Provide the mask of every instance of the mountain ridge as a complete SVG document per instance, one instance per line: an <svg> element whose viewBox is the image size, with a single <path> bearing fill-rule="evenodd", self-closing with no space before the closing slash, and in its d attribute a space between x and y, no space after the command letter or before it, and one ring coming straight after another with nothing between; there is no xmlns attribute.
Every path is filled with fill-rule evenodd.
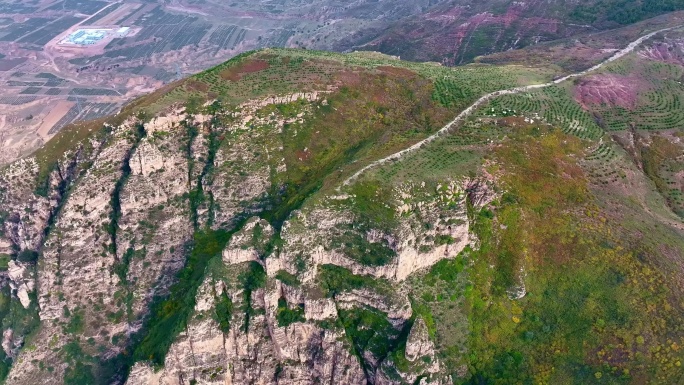
<svg viewBox="0 0 684 385"><path fill-rule="evenodd" d="M569 81L558 68L476 65L453 68L401 61L374 53L337 54L304 50L270 49L248 53L134 102L110 120L81 124L62 132L36 154L4 168L0 174L0 250L8 272L0 303L3 330L2 369L8 384L117 383L135 384L244 383L369 383L373 384L518 382L632 383L681 381L682 308L681 255L683 248L676 190L682 151L677 82L684 70L677 61L645 54L661 44L673 45L683 37L679 27L635 43L636 50ZM650 90L627 107L603 92L604 84L620 84L627 96L637 91L623 84L634 77L640 90ZM431 136L448 126L457 111L472 111L449 135ZM413 145L417 148L392 161L377 163Z"/></svg>

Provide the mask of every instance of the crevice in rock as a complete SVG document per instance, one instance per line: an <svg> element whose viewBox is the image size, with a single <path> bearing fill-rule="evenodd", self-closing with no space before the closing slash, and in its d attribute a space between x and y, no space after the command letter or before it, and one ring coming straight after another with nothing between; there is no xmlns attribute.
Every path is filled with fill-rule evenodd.
<svg viewBox="0 0 684 385"><path fill-rule="evenodd" d="M62 208L68 194L68 189L73 181L74 179L76 169L79 163L78 161L82 154L82 149L78 149L80 150L74 155L64 171L58 166L55 168L60 181L56 186L54 198L56 200L56 204L50 212L43 232L42 238L39 243L39 248L42 249L43 244L52 230Z"/></svg>
<svg viewBox="0 0 684 385"><path fill-rule="evenodd" d="M187 141L185 147L185 153L188 164L188 169L187 178L188 188L190 191L192 184L192 176L194 168L194 162L192 148L195 139L198 135L198 131L197 127L189 123L188 123L187 118L180 123L186 128Z"/></svg>
<svg viewBox="0 0 684 385"><path fill-rule="evenodd" d="M127 150L122 162L121 171L121 175L116 182L110 201L111 210L109 216L110 222L107 229L110 236L110 243L109 250L118 261L117 250L117 242L118 222L122 214L120 196L126 182L132 171L130 164L131 157L146 134L144 123L139 122L134 129L134 141L131 147Z"/></svg>
<svg viewBox="0 0 684 385"><path fill-rule="evenodd" d="M204 191L205 186L211 185L211 180L207 180L207 178L213 170L216 156L219 147L221 143L217 132L211 124L208 128L208 141L206 158L202 170L197 178L194 189L190 193L190 205L193 224L196 231L201 227L198 210L206 204L208 211L207 225L211 226L213 211L213 196L210 191L207 198ZM191 152L188 161L192 162ZM187 146L191 147L192 143Z"/></svg>
<svg viewBox="0 0 684 385"><path fill-rule="evenodd" d="M197 377L196 370L195 370L197 366L197 362L194 350L194 348L192 340L192 336L189 330L187 323L185 325L185 332L187 337L193 364L192 371L192 376L193 380Z"/></svg>
<svg viewBox="0 0 684 385"><path fill-rule="evenodd" d="M360 351L352 339L350 333L344 325L345 323L339 308L338 303L334 294L332 299L335 306L337 317L341 324L343 325L345 333L345 336L351 347L352 353L357 357L360 366L364 374L365 379L367 384L374 384L374 376L370 373L368 369L370 365L368 364L363 356L363 352Z"/></svg>

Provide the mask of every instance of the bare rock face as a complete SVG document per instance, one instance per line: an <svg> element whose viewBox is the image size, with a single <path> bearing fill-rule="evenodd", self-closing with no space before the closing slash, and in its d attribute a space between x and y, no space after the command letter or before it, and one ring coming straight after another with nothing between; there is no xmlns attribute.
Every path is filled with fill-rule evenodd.
<svg viewBox="0 0 684 385"><path fill-rule="evenodd" d="M227 248L223 250L222 255L224 263L228 265L235 265L243 262L258 261L260 256L263 252L264 248L275 232L268 222L257 217L251 217L245 224L240 231L233 235Z"/></svg>
<svg viewBox="0 0 684 385"><path fill-rule="evenodd" d="M304 304L305 312L305 318L308 320L318 321L335 318L337 314L336 303L331 299L325 298L327 299L306 299Z"/></svg>
<svg viewBox="0 0 684 385"><path fill-rule="evenodd" d="M189 193L190 185L187 162L181 147L186 140L185 133L179 125L168 122L163 127L168 127L171 131L163 131L158 127L151 128L131 154L129 163L131 171L120 193L120 217L118 221L116 256L118 277L121 281L120 285L132 295L132 302L130 310L132 318L138 320L144 315L152 298L156 295L164 295L172 282L171 278L184 264L185 244L192 238L193 226L189 216L189 206L183 195Z"/></svg>
<svg viewBox="0 0 684 385"><path fill-rule="evenodd" d="M29 158L17 161L6 168L0 177L0 184L3 188L0 194L0 199L4 219L2 235L0 233L0 253L11 254L13 249L22 250L37 250L42 240L42 231L45 227L54 203L47 197L34 194L33 185L26 179L36 178L38 174L38 165L34 158ZM57 183L57 176L54 172L49 177L48 185L53 185Z"/></svg>
<svg viewBox="0 0 684 385"><path fill-rule="evenodd" d="M127 344L128 336L137 330L152 298L165 292L184 262L184 246L192 237L192 225L187 214L187 202L181 197L189 191L187 163L180 148L184 139L183 131L162 132L157 128L147 137L144 124L135 120L129 120L113 130L108 144L91 152L94 157L90 166L70 188L69 198L61 204L61 210L50 230L41 246L42 252L37 268L41 329L32 340L36 350L22 350L8 381L12 383L33 383L39 374L36 363L41 361L53 365L55 375L50 377L49 383L61 383L66 367L54 364L65 359L64 346L74 342L74 332L91 343L79 345L90 354L106 359L118 354L121 346ZM33 284L28 274L12 261L12 276L19 300L28 308Z"/></svg>
<svg viewBox="0 0 684 385"><path fill-rule="evenodd" d="M148 366L137 364L132 371L127 385L188 384L193 380L205 384L242 384L246 383L279 384L297 384L334 383L357 384L364 383L364 374L356 359L342 341L344 336L338 332L325 330L311 323L298 322L285 327L279 326L274 313L279 293L278 288L259 290L252 294L252 303L259 309L263 309L265 313L252 318L247 325L241 315L233 316L229 330L222 331L216 321L209 316L215 311L213 297L222 295L223 285L214 286L210 281L205 281L198 293L196 314L205 314L201 318L196 315L186 331L179 336L168 354L163 369L156 373ZM240 306L241 292L232 291L226 295L234 299L235 306Z"/></svg>
<svg viewBox="0 0 684 385"><path fill-rule="evenodd" d="M97 326L105 312L95 310L95 304L115 314L120 309L113 295L117 292L118 277L110 272L116 261L116 255L112 252L113 238L107 231L112 205L112 196L117 188L117 182L123 175L122 166L129 154L131 143L124 137L128 131L123 127L115 134L116 140L102 151L93 165L73 188L70 197L64 205L62 215L58 218L50 235L44 244L42 258L38 266L38 293L41 320L46 321L36 342L37 350L21 352L22 364L14 367L14 375L10 379L19 383L24 383L39 375L37 368L32 368L34 359L43 360L56 359L58 349L68 342L59 324L60 320L69 321L67 314L77 314L85 324L83 334L87 338L91 338L109 349L113 348L108 337L125 330L125 322L114 322L101 331ZM63 336L50 347L49 341L54 336Z"/></svg>
<svg viewBox="0 0 684 385"><path fill-rule="evenodd" d="M30 334L10 327L3 330L3 351L14 360L7 384L60 384L81 374L103 375L107 364L121 362L111 381L130 385L233 384L403 384L421 380L445 385L445 370L437 359L425 322L414 314L407 287L410 276L425 273L434 263L455 257L473 242L466 211L466 201L479 206L492 199L487 184L452 180L426 186L408 183L391 187L383 194L364 198L349 186L333 195L315 194L277 220L271 219L289 182L284 140L285 124L303 124L330 89L317 92L278 96L255 100L210 114L192 114L175 106L145 122L135 117L107 130L105 139L93 140L66 154L47 175L34 157L18 162L0 172L0 256L9 261L5 281L11 288L11 298L38 318ZM162 304L178 283L187 283L189 303L165 353L163 367L153 367L136 353L155 305ZM365 216L362 199L374 199L389 219L385 222ZM269 106L295 102L302 110L286 116ZM212 255L194 255L204 235L211 239ZM24 179L46 174L46 193ZM405 352L389 350L404 346L408 369L394 362ZM379 333L372 345L368 343L367 330ZM39 255L37 262L18 260L21 251L28 260ZM344 278L324 276L333 269Z"/></svg>
<svg viewBox="0 0 684 385"><path fill-rule="evenodd" d="M14 330L10 328L3 331L3 335L2 346L3 350L7 356L12 358L16 358L18 351L21 347L24 340L24 336L18 335L20 336L15 335Z"/></svg>
<svg viewBox="0 0 684 385"><path fill-rule="evenodd" d="M425 186L407 186L397 191L395 205L397 214L401 219L395 229L388 233L372 228L361 235L371 243L386 242L396 254L395 258L383 265L369 265L350 258L341 250L335 248L330 242L341 233L339 229L352 227L356 218L348 212L337 213L323 206L314 207L297 213L284 228L286 243L278 263L284 269L292 273L296 272L295 259L302 254L307 255L311 264L316 265L330 264L344 267L359 275L366 275L398 281L403 281L410 275L433 265L442 259L455 257L468 245L472 243L466 211L467 192L455 181L448 184L437 186L435 194L426 194ZM353 196L330 196L330 201L350 201L353 205ZM486 204L487 199L485 194L478 198L477 204ZM416 199L416 195L423 196L425 200ZM314 275L307 275L305 280L312 279Z"/></svg>
<svg viewBox="0 0 684 385"><path fill-rule="evenodd" d="M16 289L16 294L21 303L24 308L28 308L31 302L28 294L33 292L35 287L35 281L31 276L31 271L20 262L10 261L8 264L8 275L11 281L10 285L14 291Z"/></svg>
<svg viewBox="0 0 684 385"><path fill-rule="evenodd" d="M407 341L405 353L407 359L412 362L423 357L428 357L434 360L435 351L434 345L430 339L427 327L422 317L418 317L415 321L412 327ZM435 372L439 370L439 366L438 363L434 362L430 372Z"/></svg>
<svg viewBox="0 0 684 385"><path fill-rule="evenodd" d="M440 372L442 366L436 355L435 345L431 340L426 323L422 317L417 317L411 327L405 346L405 356L409 366L400 370L390 362L382 362L382 369L378 373L376 384L416 383L420 379L420 384L451 384L452 382L448 376ZM388 373L397 373L398 378L391 379Z"/></svg>

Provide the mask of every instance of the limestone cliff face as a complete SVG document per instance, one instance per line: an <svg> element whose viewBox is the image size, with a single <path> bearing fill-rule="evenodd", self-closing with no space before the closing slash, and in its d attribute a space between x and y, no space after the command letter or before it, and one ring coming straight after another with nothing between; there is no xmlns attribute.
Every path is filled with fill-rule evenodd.
<svg viewBox="0 0 684 385"><path fill-rule="evenodd" d="M263 255L263 246L276 232L264 219L250 218L235 235L222 253L222 262L234 279L250 263L262 264L269 279L265 287L251 293L251 302L259 315L250 319L246 329L244 315L232 315L229 330L222 330L215 319L217 299L226 294L236 309L244 305L243 291L215 278L205 280L198 292L193 319L171 349L160 372L143 363L135 364L127 383L133 385L189 384L191 380L208 384L262 383L267 384L313 384L317 383L358 384L372 383L381 384L413 383L421 376L425 376L421 383L448 384L448 378L440 374L442 369L424 321L419 317L414 320L410 302L401 290L395 294L379 293L372 290L353 290L328 298L321 298L316 289L317 266L329 264L345 267L355 273L401 282L410 274L430 266L441 259L455 257L470 241L465 207L466 191L460 184L451 183L444 186L438 186L433 201L408 203L398 206L403 213L419 209L423 220L435 220L431 234L447 235L456 241L418 252L413 246L423 224L418 222L415 216L406 215L396 233L388 234L374 229L365 235L372 241L387 237L398 251L395 260L386 266L368 267L349 259L340 251L325 250L336 228L353 220L351 212L342 213L326 208L326 202L302 209L284 223L281 234L284 244L269 255ZM397 373L397 369L384 357L374 357L372 353L364 352L362 360L355 356L345 329L325 326L340 319L340 312L367 307L383 314L397 330L410 327L404 355L411 364L410 369L396 377L385 373ZM288 307L303 308L301 321L285 325L280 324L278 313L282 305L279 301L284 301ZM277 279L283 270L301 279L301 286L290 286ZM407 200L420 194L410 195L407 190L397 195ZM456 202L458 209L444 210L448 202ZM302 270L301 258L308 261ZM420 186L413 186L419 190L426 190Z"/></svg>
<svg viewBox="0 0 684 385"><path fill-rule="evenodd" d="M107 231L113 204L118 204L112 198L124 173L122 165L128 161L133 143L128 135L130 128L125 125L113 133L114 140L103 148L91 167L73 187L49 236L45 241L37 269L41 324L40 331L35 341L36 349L31 351L24 350L13 370L20 375L10 377L9 382L23 383L27 381L38 381L40 373L35 366L35 362L57 360L58 349L68 342L68 337L60 324L69 320L68 315L73 314L81 319L83 336L92 339L107 351L117 351L109 337L119 333L125 333L127 324L120 318L103 323L105 314L119 312L121 307L114 297L119 289L119 278L110 272L117 261L115 250L115 238ZM49 378L49 383L59 383L65 367L56 367L56 376Z"/></svg>
<svg viewBox="0 0 684 385"><path fill-rule="evenodd" d="M193 227L189 213L189 205L182 195L190 193L190 184L188 166L182 146L188 140L182 129L176 125L167 131L147 130L147 135L140 142L131 154L130 167L131 171L121 192L120 199L120 208L121 216L118 222L116 255L120 284L132 297L128 317L139 321L146 313L149 304L154 296L165 294L174 274L184 265L184 245L192 238Z"/></svg>
<svg viewBox="0 0 684 385"><path fill-rule="evenodd" d="M473 242L465 204L485 205L490 195L487 185L449 179L438 185L405 184L392 187L384 202L393 218L391 225L362 220L358 197L353 190L318 194L278 221L268 221L279 204L275 196L286 187L288 171L282 133L286 124L303 124L315 108L325 107L330 88L315 92L252 100L230 109L191 115L177 105L149 119L131 118L65 153L46 174L38 156L21 160L0 171L0 255L9 262L1 277L10 299L27 312L14 315L22 321L3 325L3 350L13 361L7 384L63 384L83 373L110 377L110 382L137 385L188 384L362 384L439 383L448 383L423 320L414 313L408 293L408 277L423 273L440 260L454 258ZM174 338L160 368L133 354L147 330L153 304L161 302L182 279L198 233L225 232L230 239L201 273L188 320ZM359 340L359 311L384 322L387 347L405 346L405 359L412 364L398 368L394 357ZM322 276L334 265L372 285L331 290ZM285 116L268 106L297 102L300 112ZM384 259L365 259L378 251Z"/></svg>
<svg viewBox="0 0 684 385"><path fill-rule="evenodd" d="M349 212L340 214L327 207L332 204L354 205L354 198L349 196L331 196L327 204L315 206L299 212L285 224L283 232L285 244L277 262L281 268L296 274L295 260L304 255L312 266L331 264L344 267L356 274L366 275L398 281L402 281L415 272L433 265L441 259L456 257L471 241L466 210L466 192L456 181L444 186L437 186L435 191L429 191L423 186L404 186L395 191L396 210L401 219L395 229L388 233L377 229L369 230L360 235L372 243L385 242L392 248L396 255L389 263L379 266L368 266L350 258L332 244L335 237L341 233L341 228L353 227L357 218ZM311 271L304 279L313 279L316 271Z"/></svg>
<svg viewBox="0 0 684 385"><path fill-rule="evenodd" d="M148 385L167 384L186 384L193 380L205 384L243 384L248 383L285 384L343 383L348 384L365 383L365 377L358 362L344 343L343 333L323 329L310 322L298 322L286 327L279 327L274 313L280 293L277 287L254 292L252 302L266 313L251 319L248 329L243 328L239 318L234 318L228 331L222 333L217 322L210 318L200 319L199 315L209 313L213 308L213 291L220 295L221 286L211 288L211 283L205 282L199 292L197 314L185 333L181 334L170 350L162 370L157 372L144 364L138 364L133 369L127 383ZM229 293L239 305L240 293Z"/></svg>

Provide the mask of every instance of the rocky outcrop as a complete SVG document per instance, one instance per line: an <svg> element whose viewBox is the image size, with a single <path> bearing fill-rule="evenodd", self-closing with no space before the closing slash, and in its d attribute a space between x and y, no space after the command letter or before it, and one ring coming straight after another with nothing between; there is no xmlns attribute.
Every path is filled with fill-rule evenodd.
<svg viewBox="0 0 684 385"><path fill-rule="evenodd" d="M8 263L8 275L10 279L10 285L12 289L16 291L16 295L24 308L28 308L31 302L28 294L33 292L35 287L35 281L32 276L32 269L28 268L20 262L14 261L13 260Z"/></svg>
<svg viewBox="0 0 684 385"><path fill-rule="evenodd" d="M130 120L113 129L109 142L97 151L89 150L93 157L92 162L73 186L69 186L68 200L62 204L60 214L50 221L54 221L41 247L42 251L38 266L38 297L42 330L31 339L37 350L23 350L9 380L13 383L31 383L39 372L34 365L40 361L55 364L66 358L59 350L73 339L72 333L77 333L93 342L81 346L94 356L109 357L118 353L120 345L127 345L127 335L138 328L153 296L164 292L183 263L184 244L192 237L192 227L181 197L188 192L188 182L177 183L187 176L187 160L176 149L183 133L162 131L158 126L148 138L137 120ZM16 284L21 302L28 304L31 280L22 285ZM56 375L49 379L54 383L60 383L64 366L56 366ZM67 175L59 168L57 174Z"/></svg>
<svg viewBox="0 0 684 385"><path fill-rule="evenodd" d="M428 372L433 373L437 372L439 369L439 363L435 359L435 350L434 343L430 340L428 330L424 320L422 317L417 317L411 329L406 343L405 354L406 358L411 362L415 362L424 357L428 357L431 362Z"/></svg>
<svg viewBox="0 0 684 385"><path fill-rule="evenodd" d="M228 266L250 261L260 261L260 257L265 257L264 253L267 244L271 239L274 234L274 230L267 221L254 217L245 223L241 230L232 236L229 245L223 250L222 255L223 260Z"/></svg>
<svg viewBox="0 0 684 385"><path fill-rule="evenodd" d="M39 310L40 326L30 338L31 349L20 349L24 338L12 329L3 330L3 351L16 359L8 384L61 384L78 362L93 366L131 353L145 332L153 299L166 296L174 284L187 277L188 256L209 259L196 266L209 266L191 277L195 305L172 342L160 370L145 362L132 363L127 384L317 384L402 383L387 373L397 372L390 357L358 346L359 329L341 319L361 308L388 329L388 349L396 349L414 314L405 285L408 277L427 269L444 258L455 258L471 241L465 201L482 188L462 185L458 180L430 186L409 184L394 187L383 202L395 212L392 226L376 223L353 226L359 220L358 197L350 190L306 201L301 208L271 223L267 220L279 202L271 197L287 187L283 125L304 123L314 107L326 106L325 91L265 98L222 109L212 115L190 114L176 106L145 122L132 118L109 130L105 140L97 141L66 157L49 177L47 196L32 194L33 186L10 183L26 172L36 176L40 169L34 160L21 161L0 175L2 207L8 211L0 237L0 252L16 257L18 250L39 251L38 263L9 261L8 282L21 306ZM327 292L319 280L324 265L335 265L378 284ZM383 247L389 257L382 263L369 263L348 251L338 238L350 234L362 244ZM203 234L220 234L227 243L219 255L194 256L193 249ZM429 340L416 323L406 354L429 356ZM407 356L416 366L400 376L406 381L441 371L436 359L428 367ZM269 105L301 101L301 111L284 117ZM50 378L43 379L40 367L52 367ZM488 200L483 192L475 204ZM28 200L19 197L30 192Z"/></svg>
<svg viewBox="0 0 684 385"><path fill-rule="evenodd" d="M3 330L2 348L7 357L14 359L17 355L20 348L21 348L24 341L24 336L20 335L15 335L14 330L10 328Z"/></svg>
<svg viewBox="0 0 684 385"><path fill-rule="evenodd" d="M274 316L280 291L277 284L274 288L254 291L252 302L256 307L264 310L264 314L251 318L247 328L243 328L243 319L241 315L232 316L230 329L223 333L212 316L195 317L186 331L179 336L167 356L163 370L156 372L144 364L136 364L126 384L133 385L188 384L193 380L204 384L242 384L247 383L282 384L346 383L359 384L364 382L364 375L355 357L351 355L341 332L326 330L311 323L296 323L281 328ZM214 311L213 294L222 295L223 285L214 286L210 281L205 281L198 293L196 312L209 315ZM234 301L235 306L241 306L241 292L231 290L228 294Z"/></svg>
<svg viewBox="0 0 684 385"><path fill-rule="evenodd" d="M340 228L350 228L356 219L349 211L336 212L325 206L339 205L341 201L353 206L353 198L348 195L330 197L327 203L296 214L286 224L283 229L284 238L286 242L277 262L268 262L292 273L296 273L295 260L305 254L310 264L317 265L331 264L344 267L359 275L366 275L398 281L403 281L410 275L433 265L442 259L455 257L468 245L472 242L466 210L466 199L473 198L476 206L487 204L493 195L489 193L484 182L466 184L465 189L455 181L445 185L438 185L435 192L428 192L425 186L408 186L398 189L395 204L397 215L400 219L396 227L389 233L373 229L364 232L362 236L372 243L386 241L397 255L388 264L377 266L365 265L356 260L350 258L342 251L331 246L331 242L340 232ZM316 274L303 273L302 280L307 281L313 280Z"/></svg>
<svg viewBox="0 0 684 385"><path fill-rule="evenodd" d="M188 163L184 153L177 150L177 146L187 140L185 133L178 124L171 126L163 126L148 130L149 124L145 124L147 135L143 138L131 154L130 165L131 172L120 194L120 206L121 216L118 221L116 256L116 271L120 280L120 288L132 294L128 317L135 320L134 328L138 327L141 319L146 313L149 304L154 296L165 294L168 288L173 282L172 278L184 264L185 245L192 239L193 225L188 214L189 206L183 196L190 191ZM162 131L162 127L166 127L171 131Z"/></svg>

